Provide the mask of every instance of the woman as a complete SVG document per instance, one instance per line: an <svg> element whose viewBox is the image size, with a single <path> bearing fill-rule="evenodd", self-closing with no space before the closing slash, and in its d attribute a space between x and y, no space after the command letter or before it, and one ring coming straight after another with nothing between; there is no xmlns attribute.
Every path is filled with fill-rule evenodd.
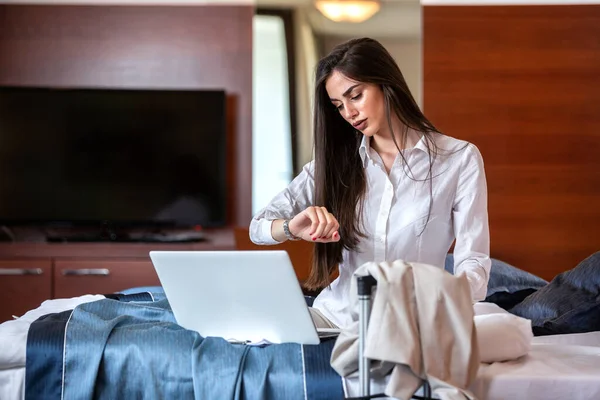
<svg viewBox="0 0 600 400"><path fill-rule="evenodd" d="M363 38L351 40L338 46L317 64L314 113L314 135L315 157L290 184L252 219L249 238L256 244L275 244L288 240L306 240L316 243L312 270L305 286L310 289L324 288L314 302L312 313L318 327L347 327L350 323L349 290L353 272L364 263L399 260L426 263L444 268L445 257L454 239L455 274L467 274L473 302L485 299L490 266L486 182L482 157L475 145L441 134L422 113L413 98L398 66L384 47L375 40ZM329 278L337 267L340 275L331 284Z"/></svg>

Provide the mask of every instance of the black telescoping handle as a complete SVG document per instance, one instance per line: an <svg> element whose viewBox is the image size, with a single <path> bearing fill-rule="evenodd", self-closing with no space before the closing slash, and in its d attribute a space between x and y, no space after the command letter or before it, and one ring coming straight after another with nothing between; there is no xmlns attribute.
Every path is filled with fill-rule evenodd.
<svg viewBox="0 0 600 400"><path fill-rule="evenodd" d="M374 286L378 283L377 282L373 276L369 275L364 275L366 276L361 276L357 277L358 294L359 296L366 295L368 296L371 295L373 286Z"/></svg>

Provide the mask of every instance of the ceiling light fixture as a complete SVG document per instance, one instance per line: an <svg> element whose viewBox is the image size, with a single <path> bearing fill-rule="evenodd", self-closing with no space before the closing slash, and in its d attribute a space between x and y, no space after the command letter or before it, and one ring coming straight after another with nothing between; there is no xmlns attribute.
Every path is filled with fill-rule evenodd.
<svg viewBox="0 0 600 400"><path fill-rule="evenodd" d="M326 17L331 20L337 22L346 22L359 23L365 21L370 18L379 11L381 5L379 0L316 0L315 3L316 8Z"/></svg>

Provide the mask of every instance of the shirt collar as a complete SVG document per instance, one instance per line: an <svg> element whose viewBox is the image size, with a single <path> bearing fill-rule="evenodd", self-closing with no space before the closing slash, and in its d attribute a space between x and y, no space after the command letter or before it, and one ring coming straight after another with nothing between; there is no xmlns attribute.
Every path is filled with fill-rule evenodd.
<svg viewBox="0 0 600 400"><path fill-rule="evenodd" d="M421 136L417 143L415 144L414 149L420 150L426 153L428 152L427 144L426 142L425 135L423 134L421 134Z"/></svg>
<svg viewBox="0 0 600 400"><path fill-rule="evenodd" d="M366 168L367 162L371 160L371 156L370 153L371 149L370 144L370 138L364 135L363 135L359 149L359 154L361 158L364 167ZM421 137L413 148L424 152L428 153L427 145L425 135L421 135Z"/></svg>
<svg viewBox="0 0 600 400"><path fill-rule="evenodd" d="M366 168L367 164L367 162L371 159L370 156L370 138L364 135L363 135L359 149L359 154L361 158L363 166L363 168Z"/></svg>

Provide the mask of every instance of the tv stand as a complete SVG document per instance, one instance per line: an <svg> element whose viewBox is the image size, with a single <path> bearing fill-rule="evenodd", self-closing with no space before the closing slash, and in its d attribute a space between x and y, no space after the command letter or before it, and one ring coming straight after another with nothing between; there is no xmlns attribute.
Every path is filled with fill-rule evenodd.
<svg viewBox="0 0 600 400"><path fill-rule="evenodd" d="M190 230L168 231L170 230L152 231L130 231L120 232L109 230L108 231L94 232L53 232L45 234L47 243L80 243L103 242L128 243L192 243L201 242L207 240L206 235L200 231Z"/></svg>

